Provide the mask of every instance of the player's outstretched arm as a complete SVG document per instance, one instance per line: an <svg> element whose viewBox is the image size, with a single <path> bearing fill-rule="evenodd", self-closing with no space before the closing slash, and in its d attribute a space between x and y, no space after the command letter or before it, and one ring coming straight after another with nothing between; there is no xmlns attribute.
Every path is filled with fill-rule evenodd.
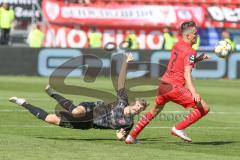
<svg viewBox="0 0 240 160"><path fill-rule="evenodd" d="M128 62L132 61L133 59L132 54L130 53L126 53L124 54L123 55L123 60L120 72L118 79L118 90L119 90L125 87L125 84L127 72Z"/></svg>
<svg viewBox="0 0 240 160"><path fill-rule="evenodd" d="M210 59L209 55L208 55L205 53L204 53L199 56L195 58L195 63L198 62L200 62L206 59Z"/></svg>

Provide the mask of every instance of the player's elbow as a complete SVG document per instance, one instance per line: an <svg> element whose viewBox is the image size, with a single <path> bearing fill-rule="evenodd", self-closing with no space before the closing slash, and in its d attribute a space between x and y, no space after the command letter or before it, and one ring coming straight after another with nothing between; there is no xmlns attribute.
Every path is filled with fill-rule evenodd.
<svg viewBox="0 0 240 160"><path fill-rule="evenodd" d="M192 82L192 77L191 72L185 71L184 74L185 83L187 84L191 84Z"/></svg>
<svg viewBox="0 0 240 160"><path fill-rule="evenodd" d="M191 80L191 76L192 68L191 66L185 66L184 71L184 78L187 80Z"/></svg>
<svg viewBox="0 0 240 160"><path fill-rule="evenodd" d="M187 71L184 72L184 77L185 79L189 79L191 77L191 73Z"/></svg>
<svg viewBox="0 0 240 160"><path fill-rule="evenodd" d="M186 86L188 87L192 85L192 79L190 74L188 73L184 73L185 83Z"/></svg>

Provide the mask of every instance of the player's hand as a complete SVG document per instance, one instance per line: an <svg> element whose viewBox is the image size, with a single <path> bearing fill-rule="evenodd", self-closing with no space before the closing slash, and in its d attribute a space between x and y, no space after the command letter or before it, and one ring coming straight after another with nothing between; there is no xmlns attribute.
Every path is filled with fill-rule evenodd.
<svg viewBox="0 0 240 160"><path fill-rule="evenodd" d="M210 59L210 56L205 53L202 54L198 57L199 61L202 61L206 59Z"/></svg>
<svg viewBox="0 0 240 160"><path fill-rule="evenodd" d="M201 98L199 94L197 93L192 93L192 94L194 101L198 103L201 102Z"/></svg>
<svg viewBox="0 0 240 160"><path fill-rule="evenodd" d="M125 140L126 131L122 128L121 129L116 131L116 135L118 140Z"/></svg>
<svg viewBox="0 0 240 160"><path fill-rule="evenodd" d="M128 52L124 54L127 56L127 60L125 61L129 62L134 60L132 55L131 52Z"/></svg>

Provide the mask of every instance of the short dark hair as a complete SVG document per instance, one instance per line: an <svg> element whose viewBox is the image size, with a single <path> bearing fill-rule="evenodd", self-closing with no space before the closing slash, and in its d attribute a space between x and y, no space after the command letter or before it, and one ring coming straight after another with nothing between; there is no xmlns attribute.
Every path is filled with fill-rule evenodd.
<svg viewBox="0 0 240 160"><path fill-rule="evenodd" d="M136 102L137 101L139 101L142 106L144 106L144 111L147 107L148 105L149 107L149 103L147 103L147 101L145 99L141 98L136 98L135 101L134 105Z"/></svg>
<svg viewBox="0 0 240 160"><path fill-rule="evenodd" d="M181 34L182 33L192 27L196 27L196 23L193 21L187 21L185 23L184 21L181 25L181 29L180 27Z"/></svg>

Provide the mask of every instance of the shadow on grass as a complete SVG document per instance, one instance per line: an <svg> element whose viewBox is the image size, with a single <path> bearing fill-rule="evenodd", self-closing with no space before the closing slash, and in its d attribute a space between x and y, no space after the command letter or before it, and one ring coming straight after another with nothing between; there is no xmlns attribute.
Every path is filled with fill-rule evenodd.
<svg viewBox="0 0 240 160"><path fill-rule="evenodd" d="M161 143L159 142L165 143L179 145L211 145L215 146L220 145L225 145L235 143L239 143L239 141L218 141L200 142L183 142L185 141L179 142L169 142L163 141L164 137L153 137L149 138L143 138L137 139L141 142L143 142L143 144L152 144ZM44 139L56 140L71 141L118 141L114 138L82 138L64 137L37 137L35 138Z"/></svg>
<svg viewBox="0 0 240 160"><path fill-rule="evenodd" d="M211 141L207 142L168 142L170 143L180 145L186 144L189 145L223 145L235 143L239 143L239 141Z"/></svg>
<svg viewBox="0 0 240 160"><path fill-rule="evenodd" d="M81 138L65 137L37 137L35 138L43 139L58 140L63 140L70 141L68 140L72 141L70 140L77 141L116 141L116 138ZM140 138L139 140L142 142L154 142L158 143L163 137L154 137L152 138Z"/></svg>
<svg viewBox="0 0 240 160"><path fill-rule="evenodd" d="M35 138L44 139L56 140L60 140L73 141L71 140L76 141L116 141L116 139L112 138L74 138L70 137L72 138L68 137L37 137Z"/></svg>
<svg viewBox="0 0 240 160"><path fill-rule="evenodd" d="M163 141L164 137L154 137L150 138L143 138L137 139L141 142L139 143L148 144L154 144L159 143Z"/></svg>
<svg viewBox="0 0 240 160"><path fill-rule="evenodd" d="M163 137L152 137L150 138L140 138L137 140L143 141L147 141L145 142L150 141L161 141L161 139L165 138Z"/></svg>
<svg viewBox="0 0 240 160"><path fill-rule="evenodd" d="M193 142L190 144L204 145L223 145L227 144L238 143L238 141L212 141L208 142Z"/></svg>

